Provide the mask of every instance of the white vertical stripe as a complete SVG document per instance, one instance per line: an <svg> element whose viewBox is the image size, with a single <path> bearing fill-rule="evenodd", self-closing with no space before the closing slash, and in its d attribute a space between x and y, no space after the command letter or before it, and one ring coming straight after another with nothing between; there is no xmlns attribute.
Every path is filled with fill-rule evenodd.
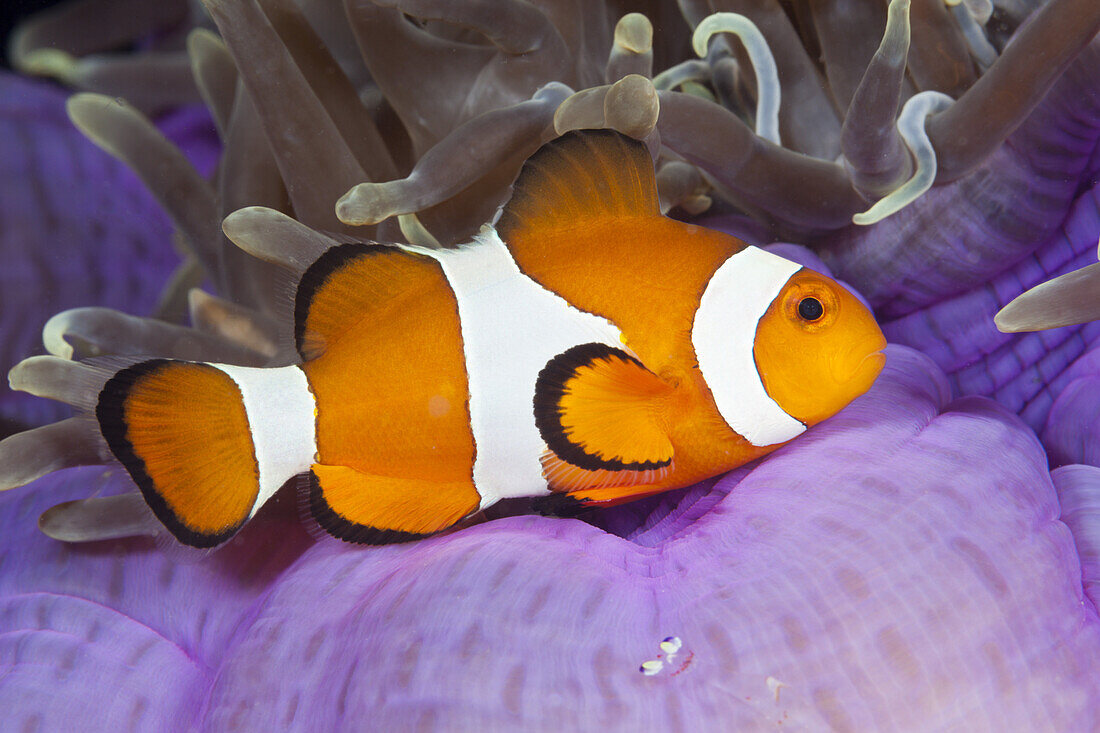
<svg viewBox="0 0 1100 733"><path fill-rule="evenodd" d="M714 397L718 409L728 426L756 446L771 445L791 440L805 430L805 426L785 412L766 392L755 363L753 351L759 321L790 278L802 267L798 264L750 245L727 259L713 275L704 292L694 320L691 337L702 374Z"/></svg>
<svg viewBox="0 0 1100 733"><path fill-rule="evenodd" d="M448 251L408 246L403 248L438 260L457 299L469 383L471 427L476 446L473 478L484 508L503 498L536 495L548 490L538 458L546 448L534 422L533 401L537 375L551 358L578 344L596 342L622 348L619 329L605 319L579 310L522 273L496 231L486 226L470 245Z"/></svg>
<svg viewBox="0 0 1100 733"><path fill-rule="evenodd" d="M315 460L316 448L315 423L315 401L302 368L293 365L279 368L254 368L223 364L211 363L210 365L224 372L236 383L241 392L259 469L259 493L250 513L249 518L290 478L309 469Z"/></svg>

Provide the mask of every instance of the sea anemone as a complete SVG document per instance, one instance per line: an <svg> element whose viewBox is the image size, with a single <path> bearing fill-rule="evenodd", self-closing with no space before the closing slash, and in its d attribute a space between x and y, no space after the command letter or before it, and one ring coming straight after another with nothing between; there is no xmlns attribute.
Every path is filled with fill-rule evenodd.
<svg viewBox="0 0 1100 733"><path fill-rule="evenodd" d="M288 363L286 284L332 242L369 239L447 246L463 241L500 206L522 161L543 142L571 128L610 127L645 141L655 160L663 209L774 246L847 280L870 301L891 342L886 371L868 395L750 470L581 520L516 515L407 546L362 549L308 537L284 496L223 549L192 563L159 548L117 474L102 475L103 454L78 416L15 435L0 443L0 485L35 484L4 496L0 698L14 723L51 729L93 719L106 728L412 727L820 728L952 727L1080 729L1092 724L1099 695L1095 503L1100 485L1095 424L1095 324L1015 336L997 331L993 315L1025 289L1094 261L1100 155L1099 6L1093 0L813 3L768 1L626 4L535 2L210 0L178 50L187 5L92 1L27 22L12 44L14 65L86 89L68 100L69 117L91 140L131 167L172 219L183 256L151 319L97 307L64 311L44 324L47 351L13 368L13 387L62 400L87 401L70 380L79 358L147 354L255 365ZM208 105L224 149L212 180L199 172L146 118L198 96ZM1073 320L1029 319L1040 328L1094 318L1078 308ZM53 537L97 541L68 545L36 534L35 515ZM86 56L126 42L138 47L130 54Z"/></svg>

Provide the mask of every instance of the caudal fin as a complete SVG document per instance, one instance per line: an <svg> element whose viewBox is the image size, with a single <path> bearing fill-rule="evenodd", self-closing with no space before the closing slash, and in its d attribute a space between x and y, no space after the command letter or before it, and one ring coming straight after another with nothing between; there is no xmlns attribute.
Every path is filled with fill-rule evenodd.
<svg viewBox="0 0 1100 733"><path fill-rule="evenodd" d="M242 527L265 497L261 497L260 467L254 442L241 384L225 369L208 364L157 359L145 361L119 371L101 390L95 412L103 436L112 452L133 478L155 515L180 542L197 547L213 547L227 540Z"/></svg>

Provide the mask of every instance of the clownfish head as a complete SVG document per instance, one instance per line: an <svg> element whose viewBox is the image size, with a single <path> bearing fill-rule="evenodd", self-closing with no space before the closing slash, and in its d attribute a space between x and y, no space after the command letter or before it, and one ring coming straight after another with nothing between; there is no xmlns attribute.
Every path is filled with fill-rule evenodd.
<svg viewBox="0 0 1100 733"><path fill-rule="evenodd" d="M758 322L754 347L754 357L761 380L769 396L788 414L808 426L830 417L869 389L885 364L885 339L872 314L853 294L830 278L810 270L801 269L789 279Z"/></svg>
<svg viewBox="0 0 1100 733"><path fill-rule="evenodd" d="M748 246L728 258L713 275L702 294L691 332L700 370L725 423L754 446L769 446L789 441L808 427L832 415L869 389L884 365L886 340L868 308L834 280L757 247Z"/></svg>

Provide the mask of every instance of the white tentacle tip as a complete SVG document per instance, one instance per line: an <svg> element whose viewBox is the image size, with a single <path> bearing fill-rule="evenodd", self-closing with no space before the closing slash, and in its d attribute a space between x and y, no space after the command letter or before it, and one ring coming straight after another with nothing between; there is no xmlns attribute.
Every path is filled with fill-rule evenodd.
<svg viewBox="0 0 1100 733"><path fill-rule="evenodd" d="M949 96L937 91L927 91L916 94L905 103L897 122L898 132L914 158L915 170L911 178L878 201L867 210L853 215L852 222L857 225L870 225L878 222L906 207L925 193L933 184L937 171L936 154L925 128L927 118L950 107L955 101Z"/></svg>
<svg viewBox="0 0 1100 733"><path fill-rule="evenodd" d="M43 345L48 353L65 359L72 359L74 351L72 346L65 338L71 319L71 311L63 311L49 318L43 328L42 335Z"/></svg>
<svg viewBox="0 0 1100 733"><path fill-rule="evenodd" d="M738 36L748 54L755 73L757 88L757 102L755 132L760 137L777 145L781 145L778 120L781 92L775 60L764 36L750 19L742 14L724 12L713 14L703 19L696 28L692 37L693 49L699 57L706 57L711 36L727 32Z"/></svg>

